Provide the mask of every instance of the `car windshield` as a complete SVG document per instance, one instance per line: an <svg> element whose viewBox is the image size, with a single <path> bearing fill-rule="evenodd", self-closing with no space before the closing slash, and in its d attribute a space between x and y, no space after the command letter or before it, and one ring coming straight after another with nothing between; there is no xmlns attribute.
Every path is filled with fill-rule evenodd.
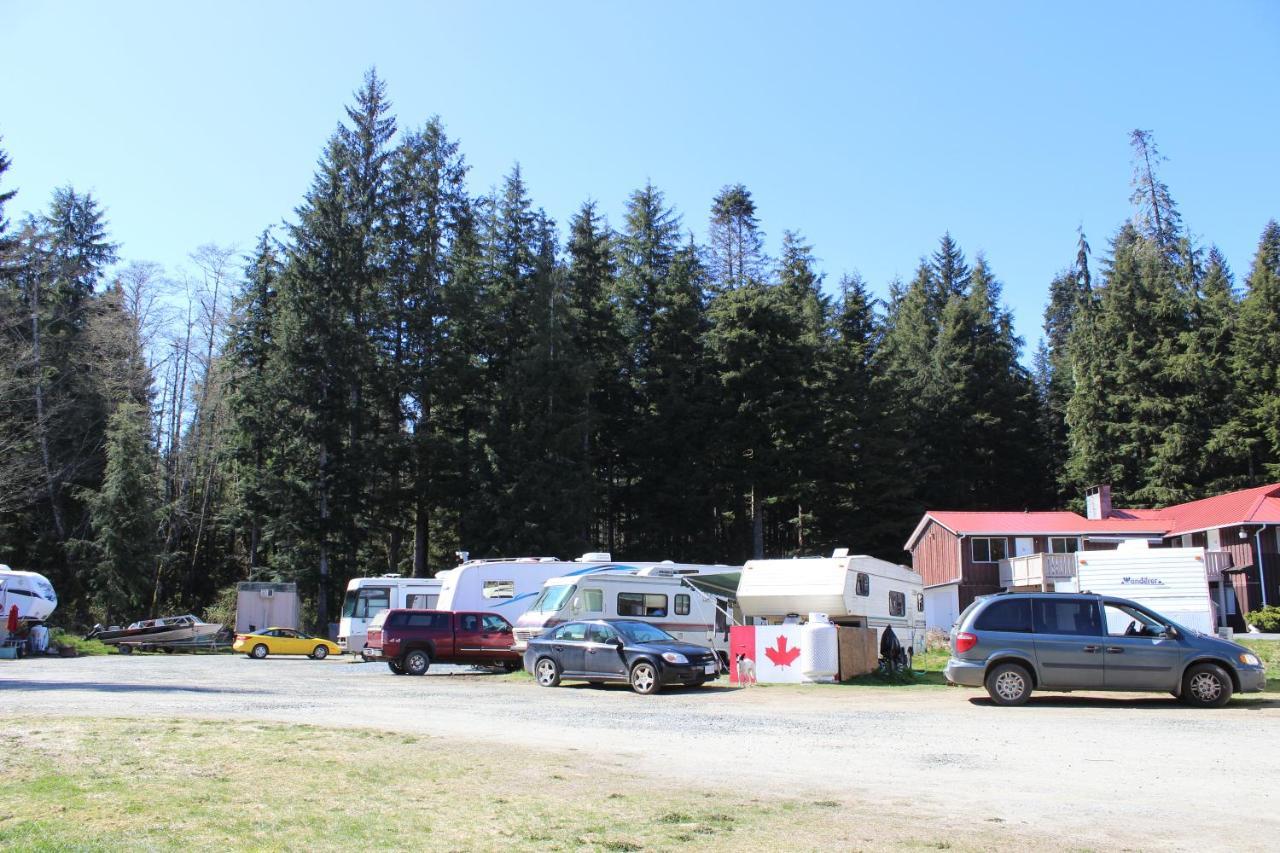
<svg viewBox="0 0 1280 853"><path fill-rule="evenodd" d="M645 643L650 642L674 642L675 638L666 632L650 624L639 622L622 622L614 623L614 627L633 642Z"/></svg>
<svg viewBox="0 0 1280 853"><path fill-rule="evenodd" d="M576 584L549 586L545 588L529 609L534 612L558 612L576 589Z"/></svg>

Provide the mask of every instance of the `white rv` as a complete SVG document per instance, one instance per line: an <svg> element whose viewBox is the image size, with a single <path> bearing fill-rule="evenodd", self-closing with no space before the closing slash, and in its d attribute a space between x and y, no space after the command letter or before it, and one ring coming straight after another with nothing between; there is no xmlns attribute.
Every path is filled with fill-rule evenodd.
<svg viewBox="0 0 1280 853"><path fill-rule="evenodd" d="M626 618L653 624L681 640L711 647L727 656L733 605L730 598L702 590L691 579L700 576L721 576L739 571L732 567L665 564L640 568L611 567L587 574L560 576L547 580L540 594L515 624L515 648L522 651L530 640L558 624L581 619Z"/></svg>
<svg viewBox="0 0 1280 853"><path fill-rule="evenodd" d="M353 578L348 585L340 618L338 644L346 653L359 654L365 649L368 624L380 612L392 608L436 609L442 583L437 578L406 578L394 573L378 577Z"/></svg>
<svg viewBox="0 0 1280 853"><path fill-rule="evenodd" d="M753 560L744 565L736 599L744 616L757 618L759 624L779 624L791 617L806 618L809 613L825 613L834 624L876 628L878 639L889 626L910 657L924 652L925 632L922 579L919 574L908 568L864 555L850 555L842 548L829 557Z"/></svg>
<svg viewBox="0 0 1280 853"><path fill-rule="evenodd" d="M1073 583L1056 583L1057 591L1087 592L1130 599L1186 627L1208 634L1214 633L1214 614L1207 576L1204 548L1149 548L1144 540L1122 543L1116 550L1080 552L1076 554L1076 575Z"/></svg>
<svg viewBox="0 0 1280 853"><path fill-rule="evenodd" d="M0 629L12 607L16 606L19 620L28 623L41 622L47 619L57 607L57 598L55 590L47 578L36 572L16 570L0 563Z"/></svg>

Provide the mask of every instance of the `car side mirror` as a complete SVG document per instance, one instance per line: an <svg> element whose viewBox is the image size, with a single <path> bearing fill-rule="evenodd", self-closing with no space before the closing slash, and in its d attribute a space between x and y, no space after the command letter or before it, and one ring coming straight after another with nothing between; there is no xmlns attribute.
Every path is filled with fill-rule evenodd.
<svg viewBox="0 0 1280 853"><path fill-rule="evenodd" d="M620 638L615 638L613 641L613 645L620 651L624 649L625 645L624 641Z"/></svg>

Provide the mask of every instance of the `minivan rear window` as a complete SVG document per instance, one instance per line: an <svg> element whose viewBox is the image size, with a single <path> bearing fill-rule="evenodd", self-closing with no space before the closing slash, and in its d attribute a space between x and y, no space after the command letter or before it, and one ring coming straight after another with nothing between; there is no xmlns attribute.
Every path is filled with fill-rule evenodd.
<svg viewBox="0 0 1280 853"><path fill-rule="evenodd" d="M973 625L975 630L997 632L1032 633L1032 617L1029 599L1005 599L993 603L979 613Z"/></svg>

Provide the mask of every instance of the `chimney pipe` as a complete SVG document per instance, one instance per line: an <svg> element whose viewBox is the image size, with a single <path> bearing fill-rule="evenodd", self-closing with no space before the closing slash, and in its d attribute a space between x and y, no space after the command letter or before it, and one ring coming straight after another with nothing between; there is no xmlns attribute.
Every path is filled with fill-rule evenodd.
<svg viewBox="0 0 1280 853"><path fill-rule="evenodd" d="M1086 500L1087 518L1091 520L1100 520L1108 518L1111 514L1112 509L1111 502L1111 485L1097 485L1086 489Z"/></svg>

